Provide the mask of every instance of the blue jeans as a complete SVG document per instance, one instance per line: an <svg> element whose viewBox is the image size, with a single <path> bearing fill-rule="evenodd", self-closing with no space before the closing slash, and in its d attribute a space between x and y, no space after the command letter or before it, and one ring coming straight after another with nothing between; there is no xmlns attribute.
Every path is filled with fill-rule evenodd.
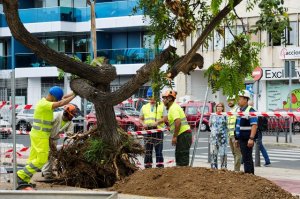
<svg viewBox="0 0 300 199"><path fill-rule="evenodd" d="M145 135L145 156L144 163L146 168L150 168L152 167L153 159L152 161L153 148L155 149L156 159L156 167L164 167L164 160L162 150L163 152L163 139L164 135L162 131L161 133L155 133L147 135Z"/></svg>
<svg viewBox="0 0 300 199"><path fill-rule="evenodd" d="M270 164L270 160L267 152L262 142L262 134L259 130L258 133L257 131L258 135L256 142L259 146L260 151L262 154L265 160L265 164Z"/></svg>

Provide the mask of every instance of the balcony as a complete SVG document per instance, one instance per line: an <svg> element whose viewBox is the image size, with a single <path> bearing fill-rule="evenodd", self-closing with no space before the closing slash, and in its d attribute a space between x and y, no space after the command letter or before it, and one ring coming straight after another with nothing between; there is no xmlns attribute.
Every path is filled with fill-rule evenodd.
<svg viewBox="0 0 300 199"><path fill-rule="evenodd" d="M0 56L0 70L4 70L11 69L11 64L12 66L11 61L11 56Z"/></svg>
<svg viewBox="0 0 300 199"><path fill-rule="evenodd" d="M103 56L109 59L111 64L128 64L143 63L147 63L154 59L155 57L155 52L153 49L139 48L128 48L124 49L108 49L98 50L97 53L98 56ZM161 52L161 50L158 51Z"/></svg>
<svg viewBox="0 0 300 199"><path fill-rule="evenodd" d="M19 9L19 13L22 23L30 23L51 22L57 21L78 22L85 22L90 20L90 8L88 7L77 8L65 7L51 7L47 8L37 8L23 9ZM117 1L113 2L97 3L95 7L96 18L106 18L115 17L128 16L132 14L132 10L137 4L139 0L132 0L130 1ZM7 27L7 23L4 14L0 14L0 27ZM140 10L136 15L142 15L144 11Z"/></svg>

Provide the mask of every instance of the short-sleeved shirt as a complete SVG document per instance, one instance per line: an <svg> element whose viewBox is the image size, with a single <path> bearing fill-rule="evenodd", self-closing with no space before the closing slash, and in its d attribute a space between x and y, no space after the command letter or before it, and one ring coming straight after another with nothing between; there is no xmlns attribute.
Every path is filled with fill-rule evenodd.
<svg viewBox="0 0 300 199"><path fill-rule="evenodd" d="M163 115L164 117L168 115L165 105L163 108ZM140 112L140 117L144 117L144 113L143 108L145 106L143 106ZM155 105L152 105L151 103L151 111L155 111Z"/></svg>
<svg viewBox="0 0 300 199"><path fill-rule="evenodd" d="M237 117L236 124L236 135L239 136L240 134L240 125L241 117ZM249 116L249 121L251 126L257 124L258 118L255 116ZM244 107L239 109L241 110L237 110L240 111L244 112L247 108L248 106ZM255 112L255 110L251 107L249 111L250 112Z"/></svg>
<svg viewBox="0 0 300 199"><path fill-rule="evenodd" d="M182 108L176 103L173 103L170 107L168 111L168 118L170 126L172 129L172 125L176 125L174 123L176 119L181 119L181 124L180 129L178 135L179 135L184 132L190 129L190 127L187 123L186 117L184 112Z"/></svg>

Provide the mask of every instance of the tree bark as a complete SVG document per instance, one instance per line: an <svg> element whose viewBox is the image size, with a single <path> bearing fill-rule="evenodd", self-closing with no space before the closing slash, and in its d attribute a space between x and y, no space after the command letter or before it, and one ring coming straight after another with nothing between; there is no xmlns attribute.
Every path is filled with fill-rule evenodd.
<svg viewBox="0 0 300 199"><path fill-rule="evenodd" d="M97 121L97 125L98 133L101 138L105 143L109 143L117 148L119 147L117 147L120 143L120 135L117 131L117 124L113 106L112 105L103 103L95 102L94 104L96 113Z"/></svg>

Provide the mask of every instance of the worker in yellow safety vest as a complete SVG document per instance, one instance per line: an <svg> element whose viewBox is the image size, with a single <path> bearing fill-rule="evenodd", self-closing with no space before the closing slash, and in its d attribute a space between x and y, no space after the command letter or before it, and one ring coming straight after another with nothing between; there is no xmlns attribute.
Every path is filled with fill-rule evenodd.
<svg viewBox="0 0 300 199"><path fill-rule="evenodd" d="M42 176L46 179L52 179L56 176L52 168L54 166L55 158L54 154L57 152L57 143L60 138L60 134L64 134L69 137L74 135L74 125L72 120L77 114L78 109L76 105L72 104L68 104L65 106L63 111L56 112L54 113L53 126L50 136L50 150L49 159L47 163L43 166L42 171Z"/></svg>
<svg viewBox="0 0 300 199"><path fill-rule="evenodd" d="M42 98L36 105L33 118L33 123L32 128L30 134L30 138L31 144L29 157L25 167L17 172L17 181L19 186L31 186L30 181L34 173L40 171L44 164L48 161L49 149L49 139L53 126L53 111L57 108L65 105L75 98L75 94L72 92L67 95L63 96L63 91L59 86L55 86L49 89L49 93L46 97Z"/></svg>
<svg viewBox="0 0 300 199"><path fill-rule="evenodd" d="M149 101L149 103L145 104L142 108L140 114L140 120L143 124L144 129L148 130L155 129L161 129L165 128L165 123L167 120L167 113L166 109L162 103L156 103L156 102L153 95L152 88L150 87L147 92L147 97ZM152 168L153 159L152 161L153 146L155 148L156 160L156 167L161 168L165 167L164 166L164 160L162 151L163 149L163 139L164 135L163 132L158 132L156 133L148 134L144 136L145 150L146 150L145 155L144 162L145 168Z"/></svg>
<svg viewBox="0 0 300 199"><path fill-rule="evenodd" d="M188 166L189 164L189 153L192 142L192 133L183 110L175 101L177 93L173 90L167 90L163 95L163 102L166 107L167 107L168 113L168 119L170 127L170 132L173 134L172 143L173 146L176 146L175 151L175 155L176 165L179 166Z"/></svg>
<svg viewBox="0 0 300 199"><path fill-rule="evenodd" d="M238 142L235 138L234 134L235 130L236 120L237 119L236 115L232 115L227 117L227 125L228 133L229 143L234 159L234 171L240 171L241 161L241 157L242 157L239 145L236 143ZM230 109L230 112L238 112L236 111L240 108L236 105L235 100L235 96L229 97L228 95L227 100L227 102Z"/></svg>

